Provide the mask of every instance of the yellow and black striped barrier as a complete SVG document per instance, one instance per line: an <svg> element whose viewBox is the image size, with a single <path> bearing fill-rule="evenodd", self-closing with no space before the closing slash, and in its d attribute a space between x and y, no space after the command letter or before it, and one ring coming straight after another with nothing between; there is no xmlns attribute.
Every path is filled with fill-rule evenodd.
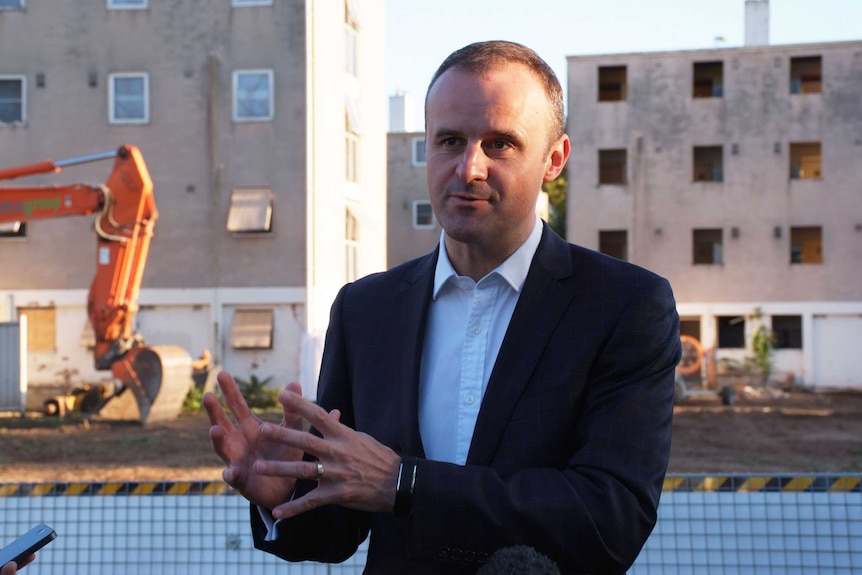
<svg viewBox="0 0 862 575"><path fill-rule="evenodd" d="M33 483L0 483L0 497L48 497L53 496L64 497L87 496L178 496L201 495L237 495L236 491L221 481L156 481L124 482L113 481L109 482L55 482Z"/></svg>
<svg viewBox="0 0 862 575"><path fill-rule="evenodd" d="M728 492L743 493L766 492L782 492L787 493L816 492L857 493L862 491L862 474L846 475L726 475L722 476L704 475L667 475L663 485L663 493L681 492Z"/></svg>
<svg viewBox="0 0 862 575"><path fill-rule="evenodd" d="M828 475L710 475L674 474L666 476L663 486L663 493L700 492L729 492L742 493L783 492L788 493L815 492L862 493L862 474ZM221 481L157 481L106 482L0 483L0 497L38 497L113 496L230 496L239 494Z"/></svg>

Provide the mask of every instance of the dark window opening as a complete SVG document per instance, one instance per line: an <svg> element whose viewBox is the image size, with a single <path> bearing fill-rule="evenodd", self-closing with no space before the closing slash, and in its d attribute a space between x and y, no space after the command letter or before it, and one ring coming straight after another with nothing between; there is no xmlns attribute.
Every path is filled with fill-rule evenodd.
<svg viewBox="0 0 862 575"><path fill-rule="evenodd" d="M624 261L628 261L627 250L627 230L607 230L605 231L599 231L599 250L600 252Z"/></svg>
<svg viewBox="0 0 862 575"><path fill-rule="evenodd" d="M599 184L618 185L624 185L626 182L627 160L627 153L625 149L617 149L615 150L599 150Z"/></svg>
<svg viewBox="0 0 862 575"><path fill-rule="evenodd" d="M693 98L718 98L723 97L723 62L695 62L693 73Z"/></svg>
<svg viewBox="0 0 862 575"><path fill-rule="evenodd" d="M802 317L798 315L791 315L781 316L777 315L772 317L772 332L774 335L774 347L777 349L802 349Z"/></svg>
<svg viewBox="0 0 862 575"><path fill-rule="evenodd" d="M723 264L723 229L695 229L693 232L693 264Z"/></svg>
<svg viewBox="0 0 862 575"><path fill-rule="evenodd" d="M803 57L791 58L790 65L790 94L822 93L822 60L821 56L814 56L812 57Z"/></svg>
<svg viewBox="0 0 862 575"><path fill-rule="evenodd" d="M598 102L619 101L627 100L627 71L626 66L607 66L598 68Z"/></svg>
<svg viewBox="0 0 862 575"><path fill-rule="evenodd" d="M716 317L718 337L718 348L731 349L745 348L745 321L744 317L736 316L720 316Z"/></svg>
<svg viewBox="0 0 862 575"><path fill-rule="evenodd" d="M723 148L720 146L696 146L693 150L693 180L707 182L723 182Z"/></svg>
<svg viewBox="0 0 862 575"><path fill-rule="evenodd" d="M17 221L13 222L5 223L0 223L0 238L9 238L26 237L27 226L26 222Z"/></svg>

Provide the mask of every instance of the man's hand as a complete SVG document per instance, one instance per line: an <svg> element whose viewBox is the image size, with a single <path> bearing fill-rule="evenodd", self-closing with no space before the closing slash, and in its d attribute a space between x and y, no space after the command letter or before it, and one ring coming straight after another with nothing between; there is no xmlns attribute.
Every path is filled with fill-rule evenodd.
<svg viewBox="0 0 862 575"><path fill-rule="evenodd" d="M18 568L22 567L30 563L35 560L35 554L34 554L23 560L18 566L14 561L10 561L10 562L4 565L0 566L0 575L15 575Z"/></svg>
<svg viewBox="0 0 862 575"><path fill-rule="evenodd" d="M280 426L264 423L260 429L261 436L288 449L309 454L317 458L323 470L323 476L318 476L318 463L284 458L272 458L255 463L255 471L263 475L292 482L299 478L316 479L319 486L303 496L271 509L275 519L292 517L322 506L332 504L363 511L377 512L393 510L400 456L368 435L354 430L340 423L338 410L328 413L321 407L304 398L289 386L279 394L285 413L292 413L307 419L323 437L306 432L295 426Z"/></svg>
<svg viewBox="0 0 862 575"><path fill-rule="evenodd" d="M214 451L227 464L223 474L224 481L236 489L253 504L271 509L288 500L293 492L296 481L295 477L263 475L257 469L261 461L300 461L303 455L302 450L279 442L274 442L260 434L262 421L253 415L230 374L223 371L218 374L217 379L228 407L233 415L235 422L228 417L215 395L211 393L204 394L203 402L212 425L209 432ZM282 423L272 426L278 429L290 430L298 433L303 428L301 415L284 408ZM294 382L285 387L294 395L301 396L301 387Z"/></svg>

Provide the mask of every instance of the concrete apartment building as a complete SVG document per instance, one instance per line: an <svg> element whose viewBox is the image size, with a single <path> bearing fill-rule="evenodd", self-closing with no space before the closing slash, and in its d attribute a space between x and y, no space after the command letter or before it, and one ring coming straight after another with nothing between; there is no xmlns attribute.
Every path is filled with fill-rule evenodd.
<svg viewBox="0 0 862 575"><path fill-rule="evenodd" d="M762 325L776 334L775 367L779 374L809 387L862 388L862 373L854 357L862 336L862 66L862 41L793 45L768 45L762 21L764 1L751 0L746 46L689 51L568 57L568 130L573 146L569 165L568 240L651 269L669 279L677 297L682 333L696 337L717 358L740 360L750 355L753 336Z"/></svg>
<svg viewBox="0 0 862 575"><path fill-rule="evenodd" d="M217 363L238 377L272 377L272 386L300 380L312 396L331 302L343 283L386 267L386 112L383 71L385 20L384 0L78 0L71 2L0 0L0 168L113 150L125 142L140 147L151 174L159 215L143 281L137 325L148 344L178 344L195 356L209 349ZM22 314L28 315L30 395L64 381L74 385L110 379L110 372L95 372L88 345L87 292L95 271L93 219L84 217L6 224L0 231L0 321L14 321ZM111 169L111 161L66 168L59 174L0 182L0 186L104 182Z"/></svg>

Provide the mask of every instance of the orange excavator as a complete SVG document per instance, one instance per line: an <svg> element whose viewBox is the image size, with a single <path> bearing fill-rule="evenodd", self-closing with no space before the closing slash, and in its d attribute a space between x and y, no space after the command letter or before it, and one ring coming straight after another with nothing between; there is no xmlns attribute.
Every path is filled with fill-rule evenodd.
<svg viewBox="0 0 862 575"><path fill-rule="evenodd" d="M155 223L158 216L153 194L153 184L140 151L132 145L125 145L114 151L55 162L48 160L35 164L0 170L0 180L57 172L66 166L114 158L113 170L103 185L83 184L0 188L0 223L95 214L96 248L96 273L89 290L88 313L95 335L94 360L96 370L111 370L116 381L111 386L90 386L46 403L46 411L56 413L81 408L81 401L69 403L70 398L84 399L85 411L98 413L108 402L130 390L137 403L138 417L143 424L176 418L193 383L193 374L207 369L206 360L195 362L184 348L167 345L148 346L134 328L139 292Z"/></svg>

